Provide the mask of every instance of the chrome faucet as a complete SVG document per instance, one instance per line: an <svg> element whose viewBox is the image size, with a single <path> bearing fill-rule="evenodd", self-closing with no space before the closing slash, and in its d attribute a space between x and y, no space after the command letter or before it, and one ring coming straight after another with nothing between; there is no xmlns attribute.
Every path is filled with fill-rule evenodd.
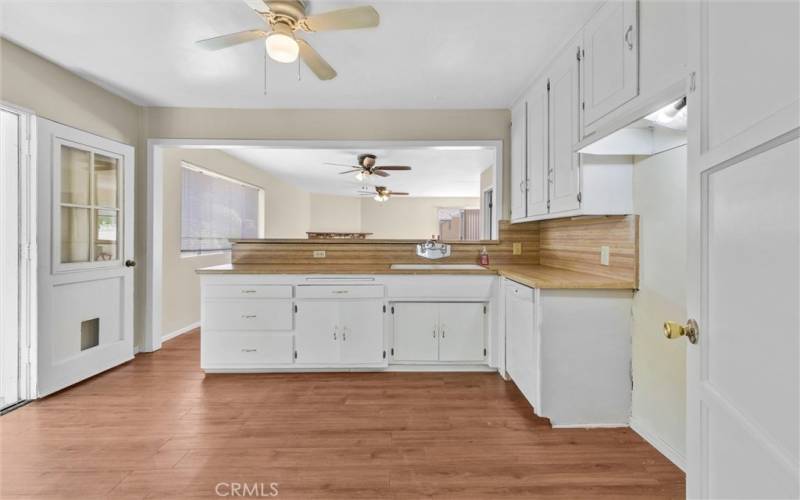
<svg viewBox="0 0 800 500"><path fill-rule="evenodd" d="M428 259L438 259L450 256L451 250L450 245L439 242L435 239L431 239L416 245L416 254L421 257Z"/></svg>

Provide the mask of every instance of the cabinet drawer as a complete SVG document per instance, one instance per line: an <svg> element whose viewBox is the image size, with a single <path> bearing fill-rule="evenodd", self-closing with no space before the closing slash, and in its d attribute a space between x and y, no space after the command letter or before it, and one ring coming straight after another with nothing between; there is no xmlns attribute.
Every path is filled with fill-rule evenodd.
<svg viewBox="0 0 800 500"><path fill-rule="evenodd" d="M300 285L296 289L297 298L338 298L342 299L357 298L384 298L384 285Z"/></svg>
<svg viewBox="0 0 800 500"><path fill-rule="evenodd" d="M289 364L293 363L293 341L292 334L273 334L257 332L225 332L203 331L202 336L202 363L204 367L212 367L219 368L256 365Z"/></svg>
<svg viewBox="0 0 800 500"><path fill-rule="evenodd" d="M205 286L204 293L205 298L292 298L292 287L289 285L258 285L236 284L214 284Z"/></svg>
<svg viewBox="0 0 800 500"><path fill-rule="evenodd" d="M203 328L210 330L291 330L293 321L292 306L291 300L276 300L254 299L252 300L209 300L204 303L204 309Z"/></svg>

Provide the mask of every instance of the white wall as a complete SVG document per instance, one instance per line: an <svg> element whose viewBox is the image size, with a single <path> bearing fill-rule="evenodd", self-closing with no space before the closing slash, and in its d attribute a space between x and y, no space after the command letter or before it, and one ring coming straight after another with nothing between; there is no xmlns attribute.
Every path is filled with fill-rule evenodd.
<svg viewBox="0 0 800 500"><path fill-rule="evenodd" d="M184 257L180 253L181 209L181 162L186 161L198 166L249 183L265 190L265 205L266 237L305 238L309 223L309 197L307 193L282 182L265 172L220 151L208 149L165 149L163 155L163 187L164 191L163 226L162 334L167 335L200 321L200 281L194 269L231 262L229 253Z"/></svg>
<svg viewBox="0 0 800 500"><path fill-rule="evenodd" d="M439 233L438 220L438 208L479 208L480 198L411 198L395 197L383 203L378 203L371 198L361 199L361 211L362 231L374 233L369 238L378 239L423 239Z"/></svg>
<svg viewBox="0 0 800 500"><path fill-rule="evenodd" d="M361 198L353 197L319 194L310 194L310 231L323 232L362 232L361 207ZM306 237L305 233L302 237Z"/></svg>
<svg viewBox="0 0 800 500"><path fill-rule="evenodd" d="M663 452L679 463L685 459L686 449L686 340L667 340L662 333L663 322L667 320L685 321L686 317L686 194L687 152L684 146L649 157L636 157L634 165L634 209L640 217L639 242L640 289L633 297L633 341L632 364L633 373L632 426L649 439Z"/></svg>

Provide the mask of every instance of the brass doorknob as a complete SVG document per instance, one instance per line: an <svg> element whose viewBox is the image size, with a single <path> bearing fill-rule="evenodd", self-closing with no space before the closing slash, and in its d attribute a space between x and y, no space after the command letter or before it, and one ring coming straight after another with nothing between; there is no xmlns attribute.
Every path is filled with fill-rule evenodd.
<svg viewBox="0 0 800 500"><path fill-rule="evenodd" d="M685 336L691 344L696 344L698 340L699 331L697 323L694 319L689 319L686 325L684 325L671 321L666 321L664 324L664 335L669 339L679 338Z"/></svg>

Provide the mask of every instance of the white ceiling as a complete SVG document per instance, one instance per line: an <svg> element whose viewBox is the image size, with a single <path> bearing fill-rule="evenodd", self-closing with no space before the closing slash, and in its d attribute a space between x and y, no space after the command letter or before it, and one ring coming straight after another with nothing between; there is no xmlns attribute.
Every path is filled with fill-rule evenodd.
<svg viewBox="0 0 800 500"><path fill-rule="evenodd" d="M198 107L378 109L383 108L507 108L558 46L574 34L598 4L595 0L541 1L508 0L492 1L458 0L366 0L362 2L316 1L309 6L312 14L371 2L381 14L381 26L366 30L306 34L306 38L340 73L337 79L321 83L303 66L301 82L297 80L297 65L269 64L269 94L263 94L263 44L256 42L211 53L195 47L194 41L241 30L265 27L260 18L241 0L0 0L0 32L3 36L141 105Z"/></svg>
<svg viewBox="0 0 800 500"><path fill-rule="evenodd" d="M383 185L394 191L409 192L412 197L480 197L480 173L495 163L495 152L493 148L476 150L443 150L431 148L379 149L367 151L378 156L377 165L407 165L412 167L412 171L390 172L390 177L384 178L373 176L367 182L371 185ZM363 183L356 180L355 174L339 175L347 168L328 165L324 162L348 164L357 164L356 155L364 151L333 149L284 149L248 148L223 150L228 154L266 171L283 181L308 192L348 196L358 196L357 192Z"/></svg>

